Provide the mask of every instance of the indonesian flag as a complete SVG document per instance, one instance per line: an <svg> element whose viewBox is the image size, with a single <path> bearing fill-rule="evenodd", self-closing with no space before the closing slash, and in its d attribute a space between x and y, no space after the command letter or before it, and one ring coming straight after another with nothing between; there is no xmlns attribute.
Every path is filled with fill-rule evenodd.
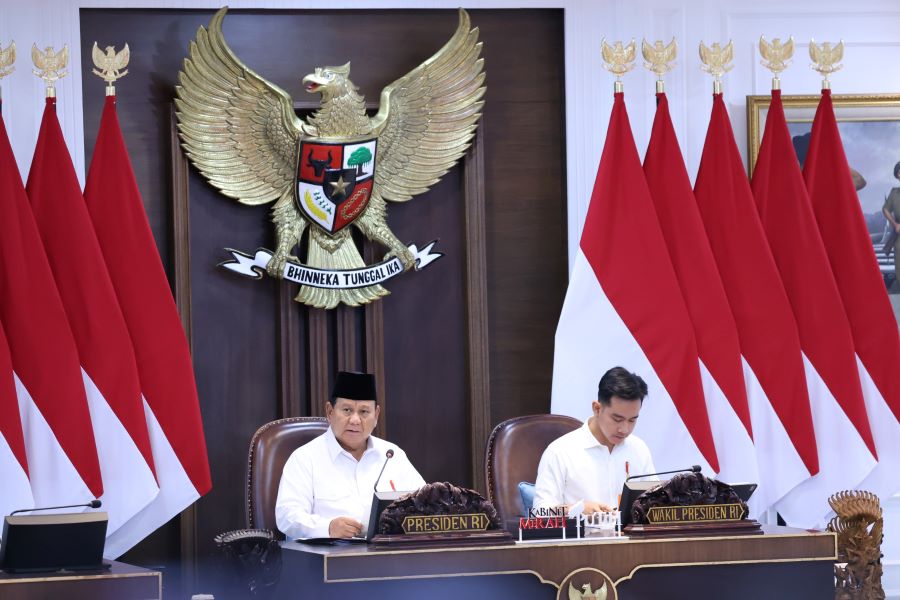
<svg viewBox="0 0 900 600"><path fill-rule="evenodd" d="M752 188L763 227L791 305L799 333L817 443L820 470L818 474L801 483L776 504L776 508L789 525L807 528L824 526L831 511L826 499L835 492L855 487L875 465L875 445L869 425L859 380L851 331L821 239L785 119L780 90L773 90L758 161L753 174Z"/></svg>
<svg viewBox="0 0 900 600"><path fill-rule="evenodd" d="M103 506L109 517L107 535L112 533L150 502L159 491L153 470L153 461L144 414L136 363L129 335L111 283L56 114L54 98L48 97L26 188L33 212L78 349L104 483ZM126 550L107 545L105 552L106 558L116 558Z"/></svg>
<svg viewBox="0 0 900 600"><path fill-rule="evenodd" d="M35 505L42 506L84 503L102 495L104 490L76 347L21 180L4 125L0 119L0 318L5 329L13 365L29 474Z"/></svg>
<svg viewBox="0 0 900 600"><path fill-rule="evenodd" d="M659 470L686 468L698 462L708 473L720 471L704 399L692 326L665 245L630 128L622 93L616 93L609 128L580 242L556 334L551 411L583 418L597 395L598 380L610 368L619 365L640 375L647 383L649 390L635 432L647 443Z"/></svg>
<svg viewBox="0 0 900 600"><path fill-rule="evenodd" d="M699 354L702 383L720 467L718 478L730 483L759 481L752 435L752 425L743 375L738 333L703 225L671 120L666 95L660 92L657 96L657 109L650 140L644 162L644 171L662 231L691 320Z"/></svg>
<svg viewBox="0 0 900 600"><path fill-rule="evenodd" d="M21 422L11 359L4 330L0 325L0 479L3 483L3 492L0 496L0 515L6 515L15 510L34 507L33 497L30 485L24 438Z"/></svg>
<svg viewBox="0 0 900 600"><path fill-rule="evenodd" d="M182 511L212 487L191 359L185 336L147 219L117 118L114 96L107 96L84 195L105 262L133 343L144 401L143 405L160 492L151 503L108 538L107 544L120 548L129 548Z"/></svg>
<svg viewBox="0 0 900 600"><path fill-rule="evenodd" d="M900 489L900 375L900 338L896 322L864 220L840 138L834 113L830 90L823 90L813 125L810 145L803 171L813 211L849 323L857 356L857 363L864 398L878 457L878 464L857 487L875 492L885 499Z"/></svg>
<svg viewBox="0 0 900 600"><path fill-rule="evenodd" d="M796 323L765 236L736 144L721 93L714 94L712 114L694 190L699 209L738 330L761 486L752 500L758 511L766 509L799 483L820 470Z"/></svg>

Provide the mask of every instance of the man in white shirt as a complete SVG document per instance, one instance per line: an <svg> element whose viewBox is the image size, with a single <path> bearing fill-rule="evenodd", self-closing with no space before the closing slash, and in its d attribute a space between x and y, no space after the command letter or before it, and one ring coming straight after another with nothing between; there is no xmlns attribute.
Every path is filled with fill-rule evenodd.
<svg viewBox="0 0 900 600"><path fill-rule="evenodd" d="M276 501L276 526L290 539L316 537L347 538L366 535L376 481L379 491L395 490L399 491L416 490L426 483L400 448L372 435L380 413L376 398L375 376L361 373L339 372L330 401L324 406L330 427L324 434L294 451L285 464ZM387 461L388 450L393 450L393 456ZM377 479L386 460L383 476Z"/></svg>
<svg viewBox="0 0 900 600"><path fill-rule="evenodd" d="M593 415L579 428L553 441L544 452L539 464L535 487L534 508L543 508L573 505L582 499L585 503L585 513L602 512L617 509L619 495L626 477L656 472L646 443L632 434L648 388L641 377L621 367L615 367L604 374L599 383L597 400L592 403Z"/></svg>

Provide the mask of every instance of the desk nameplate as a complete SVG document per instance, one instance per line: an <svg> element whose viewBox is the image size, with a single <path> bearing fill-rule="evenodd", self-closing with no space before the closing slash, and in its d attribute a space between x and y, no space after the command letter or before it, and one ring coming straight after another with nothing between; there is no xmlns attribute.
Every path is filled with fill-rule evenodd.
<svg viewBox="0 0 900 600"><path fill-rule="evenodd" d="M647 511L647 518L650 524L684 524L714 522L731 522L740 521L745 517L746 509L741 504L736 503L732 504L687 505L677 506L654 506Z"/></svg>
<svg viewBox="0 0 900 600"><path fill-rule="evenodd" d="M474 532L483 532L490 526L490 519L484 513L473 513L469 514L445 515L414 515L406 516L401 524L405 534L410 535Z"/></svg>

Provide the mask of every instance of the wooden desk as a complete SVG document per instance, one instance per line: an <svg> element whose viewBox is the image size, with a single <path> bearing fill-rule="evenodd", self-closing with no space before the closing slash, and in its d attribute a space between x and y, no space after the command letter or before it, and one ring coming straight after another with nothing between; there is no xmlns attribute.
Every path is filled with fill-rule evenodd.
<svg viewBox="0 0 900 600"><path fill-rule="evenodd" d="M110 569L98 571L85 571L56 573L11 574L0 572L0 597L4 600L44 600L50 598L72 600L161 600L162 581L160 572L145 569L118 562L112 560Z"/></svg>
<svg viewBox="0 0 900 600"><path fill-rule="evenodd" d="M289 542L283 544L283 571L275 598L357 597L424 598L466 598L470 600L495 597L536 598L568 598L568 577L574 572L586 569L604 574L617 591L609 593L608 600L705 598L815 600L833 596L833 564L837 558L835 534L766 526L764 535L746 536L613 541L601 539L581 541L528 543L511 546L377 550L364 546L338 546L318 547Z"/></svg>

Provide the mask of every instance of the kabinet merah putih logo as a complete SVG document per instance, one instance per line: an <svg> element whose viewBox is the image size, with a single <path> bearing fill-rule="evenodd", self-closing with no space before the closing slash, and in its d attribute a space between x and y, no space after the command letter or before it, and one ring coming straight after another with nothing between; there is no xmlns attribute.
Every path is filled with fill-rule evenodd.
<svg viewBox="0 0 900 600"><path fill-rule="evenodd" d="M333 308L340 302L350 305L366 304L387 294L382 282L411 269L421 270L442 255L432 252L434 241L421 248L401 242L387 225L387 201L404 202L428 190L464 155L474 135L483 105L484 74L477 28L471 29L468 14L460 8L458 30L436 54L382 91L379 112L371 118L365 113L365 101L349 78L350 65L317 68L303 79L307 92L321 94L321 106L305 121L295 115L291 96L244 65L226 44L221 26L227 9L217 11L208 28L200 27L180 75L176 103L180 134L188 157L209 182L225 195L249 206L275 202L271 215L276 227L276 251L259 249L253 255L230 249L233 259L220 265L241 274L260 279L263 273L302 284L295 300L316 307ZM366 266L353 240L352 227L388 250L381 262ZM308 242L305 262L291 254L306 234Z"/></svg>

